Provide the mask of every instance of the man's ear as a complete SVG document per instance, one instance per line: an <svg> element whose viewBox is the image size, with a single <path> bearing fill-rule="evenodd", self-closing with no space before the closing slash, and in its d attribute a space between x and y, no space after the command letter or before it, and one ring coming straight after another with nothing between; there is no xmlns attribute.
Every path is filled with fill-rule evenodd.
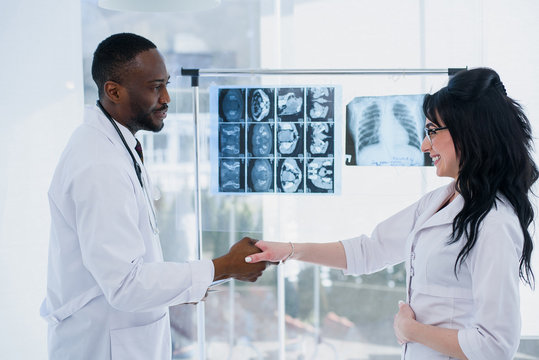
<svg viewBox="0 0 539 360"><path fill-rule="evenodd" d="M122 96L123 87L119 84L113 81L106 81L104 85L104 93L105 97L109 99L111 102L116 103L120 102L121 94Z"/></svg>

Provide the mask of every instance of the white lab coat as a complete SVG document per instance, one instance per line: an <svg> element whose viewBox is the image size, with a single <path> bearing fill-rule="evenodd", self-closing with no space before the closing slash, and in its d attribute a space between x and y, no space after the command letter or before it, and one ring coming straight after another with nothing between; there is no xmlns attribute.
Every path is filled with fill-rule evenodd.
<svg viewBox="0 0 539 360"><path fill-rule="evenodd" d="M436 212L454 191L454 182L425 195L417 202L381 223L375 229L370 237L365 236L343 241L347 260L347 274L362 274L375 272L389 265L406 261L408 301L415 313L417 320L421 323L459 330L458 335L459 344L469 360L512 359L518 347L520 336L519 264L523 243L523 236L517 216L505 198L496 202L497 207L492 209L483 221L476 244L458 272L458 280L454 274L455 260L463 244L463 239L452 245L446 244L452 232L452 221L465 202L459 194L446 208ZM424 360L451 359L419 343L410 343L403 347L403 359Z"/></svg>
<svg viewBox="0 0 539 360"><path fill-rule="evenodd" d="M158 235L152 229L150 204L136 176L131 158L112 125L96 105L85 109L84 123L75 131L61 157L49 190L51 217L47 293L41 309L42 316L49 322L48 345L50 359L136 359L169 360L171 356L171 341L168 306L202 299L213 278L213 263L209 260L180 263L164 262ZM137 141L128 129L118 124L135 157L139 160L134 148ZM144 167L144 181L147 189L152 189Z"/></svg>

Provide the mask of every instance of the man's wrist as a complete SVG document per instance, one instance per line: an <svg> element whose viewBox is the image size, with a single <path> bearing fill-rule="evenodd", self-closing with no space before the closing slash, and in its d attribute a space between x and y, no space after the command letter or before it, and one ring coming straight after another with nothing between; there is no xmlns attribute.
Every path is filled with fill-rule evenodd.
<svg viewBox="0 0 539 360"><path fill-rule="evenodd" d="M212 261L214 265L214 281L219 280L226 279L230 277L228 273L227 264L225 257L227 255L225 255L218 258L212 260Z"/></svg>

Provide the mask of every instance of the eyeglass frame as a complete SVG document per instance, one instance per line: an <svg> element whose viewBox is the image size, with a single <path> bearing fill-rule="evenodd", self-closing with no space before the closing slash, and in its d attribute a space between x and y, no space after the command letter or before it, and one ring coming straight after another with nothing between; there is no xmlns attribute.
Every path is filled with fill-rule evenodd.
<svg viewBox="0 0 539 360"><path fill-rule="evenodd" d="M429 141L432 146L432 142L431 135L437 135L435 134L439 131L448 129L447 125L443 127L425 127L424 129L425 135Z"/></svg>

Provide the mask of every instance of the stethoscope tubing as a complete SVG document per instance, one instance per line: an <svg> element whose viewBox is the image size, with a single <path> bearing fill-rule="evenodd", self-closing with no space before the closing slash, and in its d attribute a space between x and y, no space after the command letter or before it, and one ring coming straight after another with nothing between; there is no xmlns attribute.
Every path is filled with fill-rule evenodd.
<svg viewBox="0 0 539 360"><path fill-rule="evenodd" d="M97 100L97 105L111 123L122 141L124 146L128 152L133 162L134 169L149 206L152 213L153 221L150 217L150 224L155 235L159 233L157 225L157 222L155 210L146 186L144 186L144 182L142 174L142 170L130 148L127 143L123 135L111 115L108 113L99 100Z"/></svg>

